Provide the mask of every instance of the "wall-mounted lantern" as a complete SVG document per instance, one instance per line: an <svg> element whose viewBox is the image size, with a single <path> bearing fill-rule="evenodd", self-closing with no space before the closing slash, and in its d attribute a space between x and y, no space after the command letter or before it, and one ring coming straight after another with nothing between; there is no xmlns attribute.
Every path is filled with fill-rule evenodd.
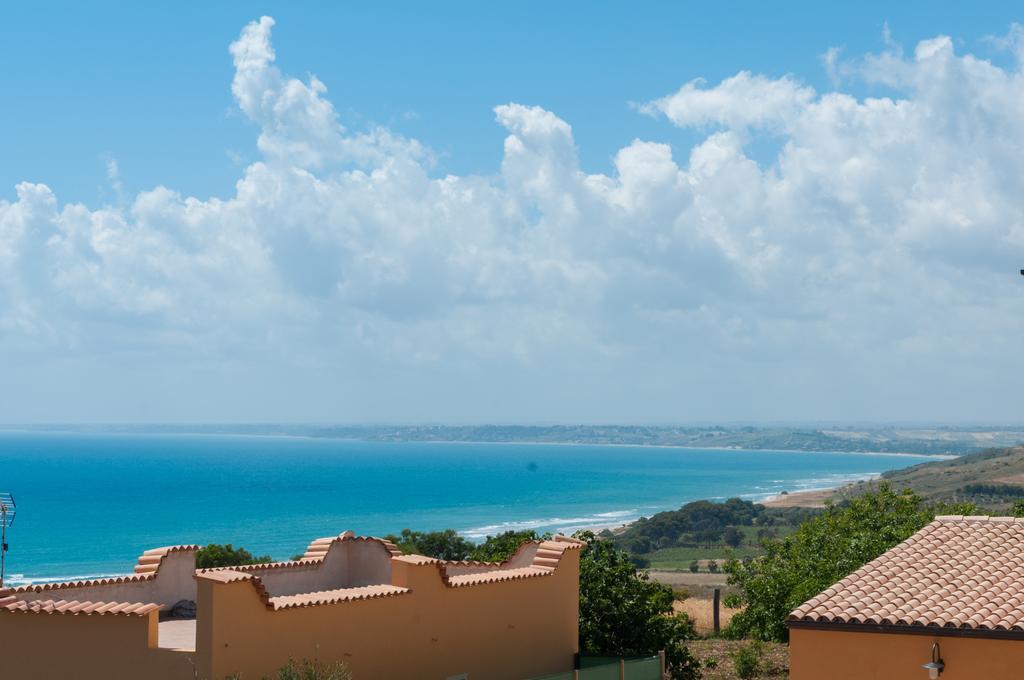
<svg viewBox="0 0 1024 680"><path fill-rule="evenodd" d="M930 680L937 680L944 669L945 665L941 658L939 644L937 643L933 643L930 662L922 665L922 667L928 670Z"/></svg>

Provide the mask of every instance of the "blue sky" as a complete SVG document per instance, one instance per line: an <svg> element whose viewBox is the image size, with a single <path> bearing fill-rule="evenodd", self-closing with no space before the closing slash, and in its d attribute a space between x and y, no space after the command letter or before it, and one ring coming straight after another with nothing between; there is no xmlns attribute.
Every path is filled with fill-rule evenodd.
<svg viewBox="0 0 1024 680"><path fill-rule="evenodd" d="M23 3L7 8L0 32L0 58L12 67L0 72L0 86L19 104L0 108L0 186L9 198L15 183L26 180L46 182L66 201L110 202L104 160L116 157L127 192L164 184L198 197L231 195L241 162L256 158L252 125L237 113L227 86L234 72L226 48L243 24L266 13L278 20L274 39L282 69L297 76L315 73L328 87L343 122L351 128L381 123L425 142L441 155L438 172L492 173L501 161L500 133L490 112L493 106L510 101L539 105L572 122L584 171L609 172L613 153L636 137L656 136L686 150L698 137L639 114L628 104L652 99L698 76L714 83L745 68L776 77L790 73L820 90L831 87L820 57L832 46L854 55L880 49L884 23L904 46L938 34L955 36L959 44L988 57L1004 58L981 39L1004 32L1019 15L1012 3L863 2L712 3L654 2L637 7L619 3L422 3L118 3Z"/></svg>
<svg viewBox="0 0 1024 680"><path fill-rule="evenodd" d="M7 103L0 111L0 421L232 421L631 422L873 420L1018 421L1017 383L1024 366L1024 287L1015 273L1024 263L1024 75L1024 17L1011 3L736 3L645 3L391 4L219 3L184 5L151 3L25 4L7 9L0 30L1 87Z"/></svg>

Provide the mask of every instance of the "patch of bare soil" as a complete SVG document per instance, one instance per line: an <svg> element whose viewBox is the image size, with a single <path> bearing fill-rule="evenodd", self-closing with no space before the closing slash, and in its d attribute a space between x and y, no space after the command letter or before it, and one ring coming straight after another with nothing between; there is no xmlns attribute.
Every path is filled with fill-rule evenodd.
<svg viewBox="0 0 1024 680"><path fill-rule="evenodd" d="M701 664L702 676L703 680L738 680L730 654L749 642L717 639L705 639L686 643L691 652ZM780 643L765 643L761 664L761 672L755 676L758 680L785 680L788 676L789 656L788 645Z"/></svg>

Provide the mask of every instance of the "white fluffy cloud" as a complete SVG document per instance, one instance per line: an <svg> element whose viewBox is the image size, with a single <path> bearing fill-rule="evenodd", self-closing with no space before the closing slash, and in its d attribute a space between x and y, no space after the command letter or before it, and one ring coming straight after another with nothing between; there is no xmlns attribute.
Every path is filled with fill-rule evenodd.
<svg viewBox="0 0 1024 680"><path fill-rule="evenodd" d="M233 197L203 201L160 186L114 208L62 203L45 184L19 184L14 202L0 201L0 343L10 364L69 356L101 366L190 366L190 379L220 362L238 362L250 373L271 362L277 371L322 372L332 380L381 385L368 410L314 412L319 417L394 419L621 419L913 417L1006 417L1004 385L986 386L982 378L1021 370L1024 286L1013 278L1024 258L1024 73L955 51L949 37L922 41L908 58L895 49L849 62L828 61L830 72L891 88L898 96L860 99L840 91L820 93L791 76L774 79L744 71L711 87L698 80L639 108L707 136L689 151L638 139L615 155L613 175L584 173L578 163L571 125L550 111L511 102L494 108L497 121L507 131L500 171L494 176L435 176L430 149L387 128L351 133L340 124L323 82L290 78L276 68L269 17L247 25L229 49L236 69L231 89L241 111L259 127L260 160L246 167ZM480 408L472 395L423 410L411 405L425 381L450 380L453 392L484 379L496 385L485 398L508 407ZM752 160L746 148L762 135L779 144L771 162ZM204 405L182 417L216 420L236 414ZM956 391L982 401L959 411L942 399ZM1020 51L1020 28L1014 26L1002 47ZM563 386L574 381L587 386L583 398ZM888 379L892 400L877 397ZM921 408L905 407L920 389Z"/></svg>
<svg viewBox="0 0 1024 680"><path fill-rule="evenodd" d="M800 85L790 77L773 79L743 71L712 88L701 87L706 83L700 79L687 83L675 93L644 105L640 109L649 114L660 112L676 125L684 127L724 124L734 129L753 128L785 131L815 97L814 89Z"/></svg>

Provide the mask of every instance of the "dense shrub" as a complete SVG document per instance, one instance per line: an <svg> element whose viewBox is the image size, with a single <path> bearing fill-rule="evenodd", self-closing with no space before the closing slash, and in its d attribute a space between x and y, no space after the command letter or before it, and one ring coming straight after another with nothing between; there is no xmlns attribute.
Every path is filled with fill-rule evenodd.
<svg viewBox="0 0 1024 680"><path fill-rule="evenodd" d="M474 547L473 543L461 536L452 529L429 532L414 531L406 528L399 535L389 534L386 538L392 542L405 554L417 554L444 560L464 560L468 558Z"/></svg>
<svg viewBox="0 0 1024 680"><path fill-rule="evenodd" d="M273 561L270 555L254 556L244 548L235 548L230 544L210 544L196 552L196 568L208 568L236 566L265 563Z"/></svg>
<svg viewBox="0 0 1024 680"><path fill-rule="evenodd" d="M461 536L453 528L440 531L424 532L405 529L398 535L391 534L386 537L405 553L409 554L413 553L445 560L472 560L492 562L504 561L513 555L523 543L529 541L546 540L552 537L550 533L538 534L535 530L509 531L493 536L487 536L485 540L479 544L475 544Z"/></svg>
<svg viewBox="0 0 1024 680"><path fill-rule="evenodd" d="M757 525L759 527L795 525L820 513L818 509L800 508L771 508L735 497L724 502L698 501L687 503L678 510L658 513L649 518L643 517L618 535L612 537L616 544L634 554L644 554L663 548L700 545L707 546L724 543L736 548L742 543L743 533L738 527Z"/></svg>
<svg viewBox="0 0 1024 680"><path fill-rule="evenodd" d="M688 680L699 677L698 664L682 643L695 636L693 625L684 614L673 614L674 595L670 587L650 580L648 574L636 570L627 553L616 548L611 541L599 539L589 532L577 534L589 543L582 553L580 571L580 648L582 652L613 656L630 656L664 650L671 677L675 680Z"/></svg>
<svg viewBox="0 0 1024 680"><path fill-rule="evenodd" d="M971 496L983 496L1001 499L1017 499L1024 498L1024 486L1019 485L992 483L994 484L976 483L964 485L959 491L962 495Z"/></svg>
<svg viewBox="0 0 1024 680"><path fill-rule="evenodd" d="M475 546L470 552L469 559L483 561L492 561L501 562L512 556L522 544L528 541L546 540L552 537L550 533L539 534L533 530L525 530L523 531L509 531L493 536L487 536L483 542Z"/></svg>

